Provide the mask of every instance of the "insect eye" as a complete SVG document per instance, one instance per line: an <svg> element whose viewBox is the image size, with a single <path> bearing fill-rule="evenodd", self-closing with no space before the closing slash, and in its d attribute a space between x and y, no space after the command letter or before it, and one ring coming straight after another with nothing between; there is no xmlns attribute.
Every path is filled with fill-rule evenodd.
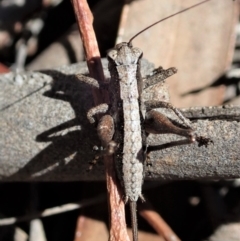
<svg viewBox="0 0 240 241"><path fill-rule="evenodd" d="M141 58L143 54L142 50L138 48L133 48L132 50L136 57L137 56L139 58Z"/></svg>
<svg viewBox="0 0 240 241"><path fill-rule="evenodd" d="M108 53L108 57L114 60L116 59L117 55L117 51L116 50L112 50Z"/></svg>

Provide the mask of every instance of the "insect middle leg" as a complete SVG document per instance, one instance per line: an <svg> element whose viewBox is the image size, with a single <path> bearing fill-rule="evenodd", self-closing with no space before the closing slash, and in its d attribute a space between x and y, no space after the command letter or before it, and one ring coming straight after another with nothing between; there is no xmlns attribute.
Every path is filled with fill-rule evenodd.
<svg viewBox="0 0 240 241"><path fill-rule="evenodd" d="M110 155L114 153L117 147L116 143L112 140L112 139L114 132L114 125L113 118L109 115L104 115L100 120L97 127L97 130L100 141L101 139L102 147L100 148L96 146L93 148L98 152L95 156L93 161L90 162L90 165L88 171L91 171L94 165L96 165L100 157L104 156L105 155Z"/></svg>
<svg viewBox="0 0 240 241"><path fill-rule="evenodd" d="M107 115L102 116L99 121L97 127L97 131L99 138L101 141L103 148L101 155L109 155L113 154L116 148L116 144L112 139L115 131L114 126L114 121L112 117L110 115L106 114ZM108 107L109 108L107 104L101 104L97 106L90 109L87 114L87 117L91 124L95 122L95 120L92 116L99 114L104 114L108 111Z"/></svg>

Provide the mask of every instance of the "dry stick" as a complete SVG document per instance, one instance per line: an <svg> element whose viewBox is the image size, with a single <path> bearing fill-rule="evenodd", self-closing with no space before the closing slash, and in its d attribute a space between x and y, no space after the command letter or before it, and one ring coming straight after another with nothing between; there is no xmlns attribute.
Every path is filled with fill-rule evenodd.
<svg viewBox="0 0 240 241"><path fill-rule="evenodd" d="M104 75L102 66L101 61L100 53L98 47L98 46L92 24L93 22L93 17L91 12L86 1L84 0L72 0L72 4L74 9L76 19L83 44L86 60L88 67L91 78L92 77L103 83L104 81ZM96 105L104 101L103 98L104 95L95 89L93 89L92 93L94 98L94 102ZM104 93L107 98L108 94ZM108 102L108 99L104 100Z"/></svg>
<svg viewBox="0 0 240 241"><path fill-rule="evenodd" d="M163 238L167 241L181 241L179 238L162 218L156 211L152 210L144 209L139 212L142 217L152 226L159 235L163 236Z"/></svg>
<svg viewBox="0 0 240 241"><path fill-rule="evenodd" d="M94 78L101 82L104 82L104 76L102 67L101 62L100 55L94 31L92 25L93 21L93 17L86 1L87 0L72 0L72 3L83 43L84 48L88 67L90 75ZM106 174L106 178L108 195L109 208L110 216L110 236L109 240L114 241L128 241L129 239L127 232L125 217L125 206L122 197L123 195L117 181L115 173L113 158L112 156L105 156L104 158ZM109 97L108 93L103 91L99 93L93 90L94 101L95 105L97 105L104 102L108 103Z"/></svg>

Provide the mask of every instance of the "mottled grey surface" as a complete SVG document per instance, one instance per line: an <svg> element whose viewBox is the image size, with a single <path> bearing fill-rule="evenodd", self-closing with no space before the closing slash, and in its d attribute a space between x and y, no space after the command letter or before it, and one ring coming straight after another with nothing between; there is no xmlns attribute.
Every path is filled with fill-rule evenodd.
<svg viewBox="0 0 240 241"><path fill-rule="evenodd" d="M85 63L38 72L17 74L11 73L0 76L0 107L1 111L0 120L0 181L65 181L88 180L104 180L104 167L101 161L95 166L91 172L87 172L89 161L93 160L94 154L92 147L99 144L94 125L89 124L86 118L86 111L93 106L90 87L76 79L72 74L79 73L88 73ZM212 138L215 144L210 144L208 148L200 147L196 144L173 147L151 152L150 157L153 165L145 170L152 172L150 178L177 179L181 178L188 179L221 178L240 177L240 126L239 119L240 107L232 107L228 108L221 108L217 111L215 110L214 118L196 117L201 119L193 124L198 132ZM150 135L148 142L157 145L170 142L178 137L171 135ZM212 113L211 109L207 108L202 109L198 113ZM190 110L189 114L194 119L194 111Z"/></svg>
<svg viewBox="0 0 240 241"><path fill-rule="evenodd" d="M151 159L153 162L153 166L149 170L151 173L151 178L172 179L199 179L208 178L212 179L240 177L240 123L235 121L231 121L215 120L211 121L207 120L199 120L193 124L197 134L212 138L213 142L208 145L208 147L203 146L199 147L197 143L189 145L184 145L163 149L160 151L155 151L151 153ZM168 143L176 140L176 136L170 135L151 135L148 140L152 145L160 145L164 143Z"/></svg>

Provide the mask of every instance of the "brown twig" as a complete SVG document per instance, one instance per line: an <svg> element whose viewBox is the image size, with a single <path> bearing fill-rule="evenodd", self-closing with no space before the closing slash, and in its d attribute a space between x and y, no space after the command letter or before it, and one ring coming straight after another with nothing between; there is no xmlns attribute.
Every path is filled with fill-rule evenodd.
<svg viewBox="0 0 240 241"><path fill-rule="evenodd" d="M101 63L100 55L95 35L92 24L93 22L93 17L86 1L84 0L72 0L72 2L79 29L83 43L89 72L91 76L101 82L104 82L104 78L103 71ZM109 207L110 217L110 236L109 240L114 241L118 241L122 240L127 241L129 240L127 233L125 217L125 211L121 193L120 188L117 184L117 180L115 174L114 165L112 156L105 156L104 159L105 163L106 177L108 196ZM93 94L94 98L94 102L96 105L104 101L108 103L109 98L108 93L103 91L98 94L98 92L94 90Z"/></svg>
<svg viewBox="0 0 240 241"><path fill-rule="evenodd" d="M125 218L125 206L123 200L123 195L120 188L116 178L113 162L107 163L105 159L106 176L107 188L109 205L110 215L110 224L111 222L110 229L110 241L130 241L129 237L127 233L127 230Z"/></svg>
<svg viewBox="0 0 240 241"><path fill-rule="evenodd" d="M181 241L179 238L164 220L159 214L150 207L151 208L147 207L145 208L140 210L139 213L155 230L159 235L163 236L163 238L167 241ZM147 204L148 207L150 205L148 204Z"/></svg>
<svg viewBox="0 0 240 241"><path fill-rule="evenodd" d="M84 0L72 0L72 3L79 30L83 44L86 60L88 67L91 78L92 77L96 79L100 82L104 82L104 77L100 54L95 34L93 27L93 17L88 5L86 1ZM104 95L96 90L93 90L94 104L98 104L104 97L109 95L105 92ZM108 99L104 100L108 102Z"/></svg>

